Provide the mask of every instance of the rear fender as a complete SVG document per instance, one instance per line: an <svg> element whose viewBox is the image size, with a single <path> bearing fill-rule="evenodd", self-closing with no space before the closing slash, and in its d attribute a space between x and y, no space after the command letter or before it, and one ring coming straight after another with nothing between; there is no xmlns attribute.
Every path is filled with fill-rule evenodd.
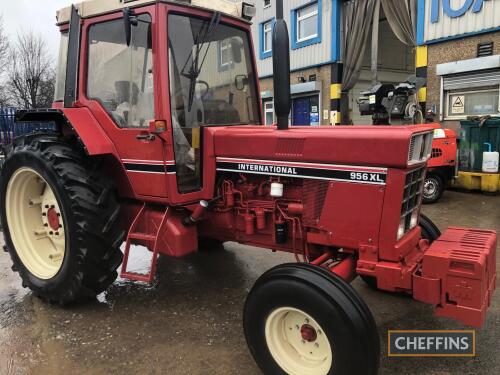
<svg viewBox="0 0 500 375"><path fill-rule="evenodd" d="M133 197L133 191L130 182L121 162L114 145L95 118L87 108L56 108L52 109L42 109L19 111L16 114L16 122L45 123L55 123L58 133L64 135L71 135L76 136L80 145L88 155L99 159L102 164L114 181L119 190L121 196Z"/></svg>
<svg viewBox="0 0 500 375"><path fill-rule="evenodd" d="M74 132L88 155L93 156L110 154L115 156L119 160L116 150L113 144L100 125L91 113L87 108L64 108L62 109L42 109L18 111L16 115L16 122L52 122L56 124L59 131L63 134L70 132Z"/></svg>

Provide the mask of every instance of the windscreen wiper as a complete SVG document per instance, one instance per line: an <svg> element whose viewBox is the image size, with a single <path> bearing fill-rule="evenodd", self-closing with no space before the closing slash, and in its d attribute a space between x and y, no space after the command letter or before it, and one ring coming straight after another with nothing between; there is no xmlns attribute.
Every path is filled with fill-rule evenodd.
<svg viewBox="0 0 500 375"><path fill-rule="evenodd" d="M200 74L209 50L211 42L210 41L200 62L200 58L203 48L220 22L221 16L220 12L215 12L212 17L210 23L204 22L194 40L195 47L188 58L181 72L182 75L190 80L189 89L189 96L188 111L191 111L194 100L197 80ZM193 61L188 69L187 67L190 60Z"/></svg>

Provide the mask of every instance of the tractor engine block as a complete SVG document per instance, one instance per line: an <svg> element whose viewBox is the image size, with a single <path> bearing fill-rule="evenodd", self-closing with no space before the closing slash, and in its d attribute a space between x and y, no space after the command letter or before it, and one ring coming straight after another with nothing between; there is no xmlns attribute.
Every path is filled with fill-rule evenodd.
<svg viewBox="0 0 500 375"><path fill-rule="evenodd" d="M223 176L219 185L218 192L219 199L214 203L207 214L207 220L203 221L199 228L201 236L208 235L224 240L235 240L270 247L277 250L282 250L305 254L306 250L306 237L308 229L317 227L324 202L329 183L325 181L244 174L231 174Z"/></svg>

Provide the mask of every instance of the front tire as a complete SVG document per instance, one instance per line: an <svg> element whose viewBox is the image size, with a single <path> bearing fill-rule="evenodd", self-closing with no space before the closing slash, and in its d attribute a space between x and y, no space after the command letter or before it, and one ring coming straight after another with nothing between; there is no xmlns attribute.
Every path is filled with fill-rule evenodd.
<svg viewBox="0 0 500 375"><path fill-rule="evenodd" d="M71 144L54 135L37 135L17 139L6 158L1 174L0 189L1 211L6 247L11 256L14 270L19 272L24 286L29 288L42 299L63 304L82 298L94 297L106 289L117 277L116 270L122 261L121 245L123 234L118 225L120 207L111 181L81 152L76 144Z"/></svg>
<svg viewBox="0 0 500 375"><path fill-rule="evenodd" d="M313 375L376 374L378 370L380 349L379 339L375 322L368 308L353 288L338 276L320 267L304 264L287 264L273 268L258 279L247 298L244 313L244 329L247 342L254 359L265 374Z"/></svg>

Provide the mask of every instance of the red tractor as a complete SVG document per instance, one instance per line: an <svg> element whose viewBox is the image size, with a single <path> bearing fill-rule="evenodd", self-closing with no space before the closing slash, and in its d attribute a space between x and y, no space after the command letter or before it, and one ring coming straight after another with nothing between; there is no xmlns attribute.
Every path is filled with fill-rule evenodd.
<svg viewBox="0 0 500 375"><path fill-rule="evenodd" d="M443 234L420 212L426 165L430 156L433 130L430 126L314 128L287 128L290 108L289 39L279 0L273 35L276 127L263 127L250 21L256 10L251 4L214 0L167 1L163 0L91 0L57 13L62 39L56 100L52 109L20 111L16 121L54 123L56 130L17 138L8 149L0 181L1 213L6 245L24 285L44 300L65 304L83 298L93 298L115 281L119 265L124 279L152 282L158 256L184 257L210 241L232 241L294 254L297 263L276 266L258 279L245 302L244 330L251 353L265 374L376 374L379 362L379 338L373 315L349 282L359 274L381 290L409 294L416 300L436 306L436 315L453 318L476 327L482 326L495 285L496 232L481 229L449 228ZM146 275L129 272L127 262L133 244L145 245L153 254L150 272Z"/></svg>

